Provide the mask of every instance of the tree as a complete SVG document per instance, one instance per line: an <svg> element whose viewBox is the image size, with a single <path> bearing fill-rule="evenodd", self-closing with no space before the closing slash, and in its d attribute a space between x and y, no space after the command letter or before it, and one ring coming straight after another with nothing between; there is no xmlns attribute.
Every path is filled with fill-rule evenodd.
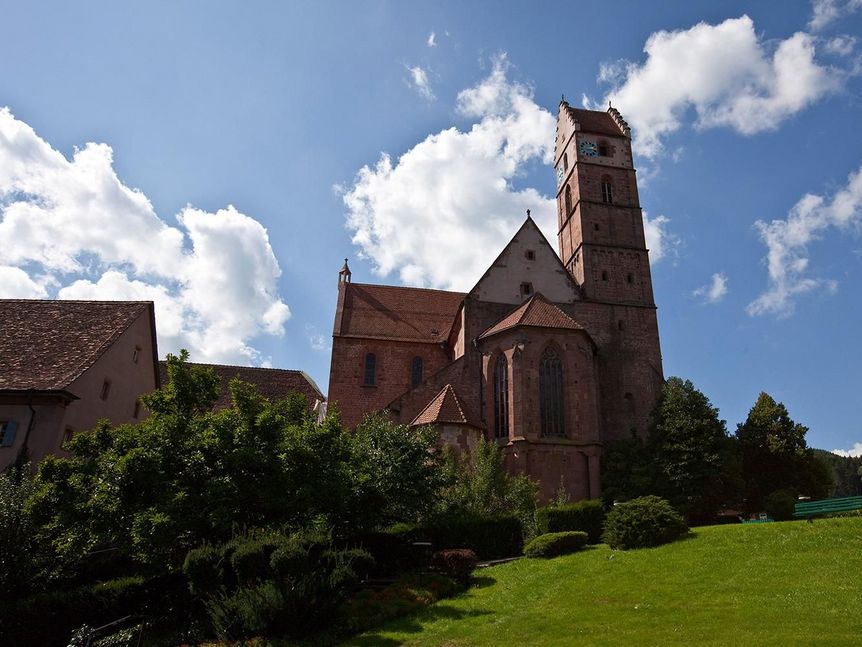
<svg viewBox="0 0 862 647"><path fill-rule="evenodd" d="M737 435L742 463L742 470L745 487L746 508L750 511L762 510L767 496L777 490L788 489L817 498L827 496L831 486L831 477L827 467L812 452L807 446L805 438L808 428L791 420L785 405L776 401L763 391L749 413L745 422L738 425Z"/></svg>
<svg viewBox="0 0 862 647"><path fill-rule="evenodd" d="M607 444L603 453L601 464L602 497L606 504L610 505L618 501L625 501L643 496L657 493L656 483L658 482L654 463L650 454L650 449L642 438L632 432L630 437L614 440Z"/></svg>
<svg viewBox="0 0 862 647"><path fill-rule="evenodd" d="M34 584L43 577L42 570L48 560L44 559L43 551L37 539L33 521L26 507L26 501L33 494L34 484L29 476L30 470L29 463L0 473L0 546L4 546L0 553L0 601L18 598L32 589Z"/></svg>
<svg viewBox="0 0 862 647"><path fill-rule="evenodd" d="M726 430L725 422L719 418L718 411L703 393L695 388L691 381L672 376L664 385L661 395L652 415L648 443L648 452L657 480L653 488L657 493L666 498L692 522L702 522L713 518L720 507L733 499L739 487L738 469L734 456L732 441Z"/></svg>
<svg viewBox="0 0 862 647"><path fill-rule="evenodd" d="M374 509L379 522L387 525L396 522L413 522L427 515L433 508L446 478L442 468L442 458L438 446L438 435L429 427L412 428L406 425L395 425L379 414L368 415L357 427L352 437L354 482L355 495L363 499L363 506L368 510Z"/></svg>

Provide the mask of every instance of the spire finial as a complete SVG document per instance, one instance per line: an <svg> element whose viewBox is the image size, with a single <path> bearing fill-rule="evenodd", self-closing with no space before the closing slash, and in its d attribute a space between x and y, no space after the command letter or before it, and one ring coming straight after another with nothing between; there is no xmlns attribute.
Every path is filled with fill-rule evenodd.
<svg viewBox="0 0 862 647"><path fill-rule="evenodd" d="M344 283L350 283L351 272L348 265L348 259L346 258L343 266L339 272L339 284Z"/></svg>
<svg viewBox="0 0 862 647"><path fill-rule="evenodd" d="M528 218L529 218L531 214L531 210L529 209L527 209L526 212Z"/></svg>
<svg viewBox="0 0 862 647"><path fill-rule="evenodd" d="M612 108L612 104L610 99L609 98L608 107L609 109Z"/></svg>

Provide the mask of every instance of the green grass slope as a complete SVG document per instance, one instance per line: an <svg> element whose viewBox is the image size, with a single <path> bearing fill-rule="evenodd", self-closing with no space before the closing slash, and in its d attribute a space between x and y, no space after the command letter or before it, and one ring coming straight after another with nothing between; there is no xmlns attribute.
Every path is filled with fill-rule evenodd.
<svg viewBox="0 0 862 647"><path fill-rule="evenodd" d="M347 645L402 645L459 647L477 645L656 645L679 644L716 645L862 645L862 517L815 521L707 527L695 530L690 538L658 548L616 553L602 545L577 554L550 560L525 559L477 572L478 585L460 596L434 605L416 616L396 621L381 630L353 638Z"/></svg>

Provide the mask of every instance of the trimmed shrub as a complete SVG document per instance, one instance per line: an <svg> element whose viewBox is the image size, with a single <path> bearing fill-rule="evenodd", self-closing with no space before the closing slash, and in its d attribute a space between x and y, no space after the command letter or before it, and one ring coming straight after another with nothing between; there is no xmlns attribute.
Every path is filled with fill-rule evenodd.
<svg viewBox="0 0 862 647"><path fill-rule="evenodd" d="M428 566L429 556L428 552L411 545L417 532L415 526L403 524L398 524L384 531L364 533L356 536L350 541L350 545L362 548L370 554L374 561L374 574L382 576L391 576Z"/></svg>
<svg viewBox="0 0 862 647"><path fill-rule="evenodd" d="M795 519L793 515L797 498L796 492L790 489L781 489L773 492L768 495L765 500L765 510L768 516L776 520L790 520Z"/></svg>
<svg viewBox="0 0 862 647"><path fill-rule="evenodd" d="M432 557L431 562L432 567L441 573L450 577L463 584L467 584L473 571L475 570L478 560L475 552L469 549L449 549L435 552Z"/></svg>
<svg viewBox="0 0 862 647"><path fill-rule="evenodd" d="M625 550L629 549L656 546L676 540L687 533L688 529L682 516L665 500L659 497L650 495L616 505L607 515L604 528L604 540L612 548Z"/></svg>
<svg viewBox="0 0 862 647"><path fill-rule="evenodd" d="M230 557L230 563L239 585L246 585L266 578L269 574L270 557L280 544L276 538L257 538L245 541L236 545Z"/></svg>
<svg viewBox="0 0 862 647"><path fill-rule="evenodd" d="M285 600L278 586L271 580L255 586L238 588L230 594L223 592L208 599L205 603L215 634L223 640L237 640L257 634L265 633L274 623L285 607Z"/></svg>
<svg viewBox="0 0 862 647"><path fill-rule="evenodd" d="M565 531L544 534L535 538L524 547L524 556L547 558L573 553L583 548L588 543L588 533L581 531Z"/></svg>
<svg viewBox="0 0 862 647"><path fill-rule="evenodd" d="M482 559L496 559L521 555L523 544L523 529L521 521L515 516L482 517L463 514L442 516L435 518L431 524L417 529L409 535L412 541L430 541L435 549L460 548L470 548Z"/></svg>
<svg viewBox="0 0 862 647"><path fill-rule="evenodd" d="M540 534L569 531L582 531L587 533L589 543L600 543L602 535L605 513L602 501L595 499L580 501L575 503L543 507L537 510L537 521Z"/></svg>

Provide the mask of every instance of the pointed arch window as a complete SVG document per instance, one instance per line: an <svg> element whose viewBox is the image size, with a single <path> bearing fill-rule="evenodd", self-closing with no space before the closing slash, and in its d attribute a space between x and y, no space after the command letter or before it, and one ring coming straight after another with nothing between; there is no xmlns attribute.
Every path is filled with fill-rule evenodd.
<svg viewBox="0 0 862 647"><path fill-rule="evenodd" d="M368 386L372 386L376 385L376 357L374 353L369 353L365 355L364 378L364 385Z"/></svg>
<svg viewBox="0 0 862 647"><path fill-rule="evenodd" d="M572 202L571 191L569 185L566 185L564 195L565 212L567 216L571 212L572 208Z"/></svg>
<svg viewBox="0 0 862 647"><path fill-rule="evenodd" d="M568 172L568 158L567 153L564 153L563 160L563 166L564 172Z"/></svg>
<svg viewBox="0 0 862 647"><path fill-rule="evenodd" d="M500 354L496 360L493 371L494 397L494 430L496 438L503 438L508 437L509 433L508 384L508 363L504 355Z"/></svg>
<svg viewBox="0 0 862 647"><path fill-rule="evenodd" d="M540 361L539 379L540 397L540 421L541 437L565 437L563 397L563 374L562 361L554 348L548 348L544 353Z"/></svg>
<svg viewBox="0 0 862 647"><path fill-rule="evenodd" d="M411 374L411 384L414 388L422 383L423 376L423 360L421 356L417 356L412 359Z"/></svg>
<svg viewBox="0 0 862 647"><path fill-rule="evenodd" d="M602 193L602 202L608 204L613 204L613 188L611 178L606 177L602 179L601 187Z"/></svg>

